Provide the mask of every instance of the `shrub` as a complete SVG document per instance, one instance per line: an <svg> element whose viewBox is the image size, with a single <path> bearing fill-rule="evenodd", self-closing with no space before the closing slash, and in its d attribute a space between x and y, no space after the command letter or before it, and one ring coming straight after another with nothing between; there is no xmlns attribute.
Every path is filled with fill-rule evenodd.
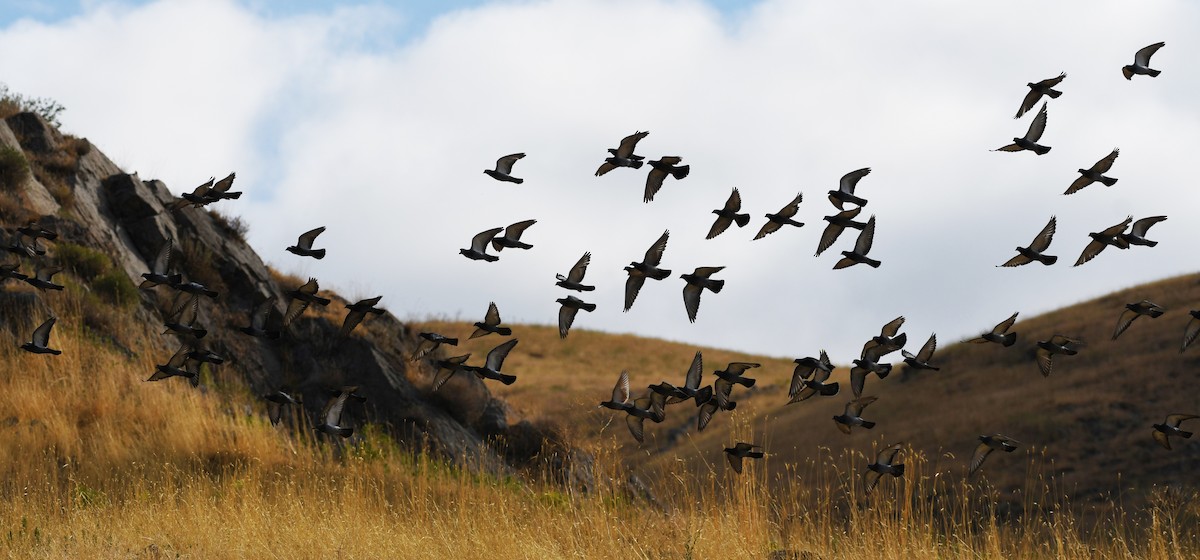
<svg viewBox="0 0 1200 560"><path fill-rule="evenodd" d="M99 251L71 243L63 243L56 245L55 256L64 268L90 284L98 277L107 273L112 267L111 259L105 254Z"/></svg>
<svg viewBox="0 0 1200 560"><path fill-rule="evenodd" d="M216 226L224 233L240 241L245 241L245 236L248 231L248 224L243 220L241 216L228 216L214 209L210 209L209 214Z"/></svg>
<svg viewBox="0 0 1200 560"><path fill-rule="evenodd" d="M29 164L22 151L11 147L1 147L0 152L0 191L11 193L29 176Z"/></svg>
<svg viewBox="0 0 1200 560"><path fill-rule="evenodd" d="M140 293L137 287L132 281L122 270L114 268L96 277L92 284L93 291L107 301L122 308L131 308L140 298Z"/></svg>
<svg viewBox="0 0 1200 560"><path fill-rule="evenodd" d="M0 119L22 112L33 112L38 114L45 120L56 127L60 127L59 115L66 109L62 104L52 99L43 97L30 97L10 91L6 84L0 83Z"/></svg>

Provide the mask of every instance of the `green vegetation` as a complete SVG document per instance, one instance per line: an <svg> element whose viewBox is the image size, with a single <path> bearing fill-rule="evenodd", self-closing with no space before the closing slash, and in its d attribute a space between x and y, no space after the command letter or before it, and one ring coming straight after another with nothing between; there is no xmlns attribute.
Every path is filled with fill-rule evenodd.
<svg viewBox="0 0 1200 560"><path fill-rule="evenodd" d="M0 148L0 192L11 193L28 177L30 169L29 164L22 151L15 148L5 146Z"/></svg>
<svg viewBox="0 0 1200 560"><path fill-rule="evenodd" d="M6 84L0 83L0 118L4 118L20 112L32 112L38 114L49 123L57 127L61 126L59 117L65 108L61 103L50 98L40 97L29 97L19 93L12 92Z"/></svg>

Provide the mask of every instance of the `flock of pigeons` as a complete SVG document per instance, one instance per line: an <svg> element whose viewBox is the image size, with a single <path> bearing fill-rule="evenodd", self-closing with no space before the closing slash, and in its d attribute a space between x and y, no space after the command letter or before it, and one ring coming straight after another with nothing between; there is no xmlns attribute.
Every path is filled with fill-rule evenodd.
<svg viewBox="0 0 1200 560"><path fill-rule="evenodd" d="M702 431L718 411L734 411L733 386L752 387L756 381L745 374L761 364L736 361L715 372L713 384L702 386L703 358L698 351L680 387L665 381L649 386L644 396L634 398L628 372L622 371L609 399L598 406L624 412L629 431L638 442L644 441L644 420L662 423L667 406L692 400L698 409L697 428ZM166 242L139 287L147 291L163 284L178 294L164 314L165 333L178 337L182 345L147 381L184 377L197 386L201 363L219 365L225 360L207 348L203 341L208 331L196 322L202 300L215 300L219 294L175 271L173 241ZM938 370L931 362L938 341L932 334L915 355L903 349L908 337L899 331L905 319L899 316L865 343L849 374L853 398L833 420L843 433L876 426L861 415L879 397L862 395L869 375L886 378L894 367L883 358L899 349L909 369ZM872 169L864 168L846 173L827 198L838 211L828 217L815 254L819 255L834 245L846 228L859 230L853 249L844 251L834 270L862 264L877 268L881 262L868 256L875 232L875 215L864 222L856 220L868 201L855 193L857 185ZM482 365L467 365L470 354L431 360L435 373L433 389L438 389L457 373L470 373L506 384L514 383L517 376L503 371L503 362L519 341L511 338L490 350ZM828 381L835 367L823 349L818 356L797 359L789 389L789 405L818 396L837 396L840 383ZM1146 238L1149 228L1167 217L1154 216L1134 221L1132 217L1094 234L1074 266L1088 262L1110 245L1124 250L1134 245L1154 247L1157 243ZM472 260L495 262L503 249L532 249L521 237L537 221L530 219L480 232L460 254ZM665 230L640 260L626 265L625 312L632 307L647 278L662 281L672 273L660 267L670 233ZM695 322L703 290L720 293L725 281L711 278L725 267L700 267L684 275L683 301L689 320ZM35 220L16 230L4 245L4 250L36 261L46 253L39 240L53 240L58 236ZM349 438L354 429L340 425L347 401L363 399L352 385L335 391L314 424L322 432ZM235 174L218 181L211 179L168 206L175 211L241 197L241 192L231 192ZM677 155L650 160L643 200L650 203L669 177L683 181L691 170ZM635 154L637 144L650 133L641 130L622 139L594 174L599 177L619 168L641 169L645 158ZM1001 266L1012 267L1035 262L1052 265L1058 257L1046 254L1057 227L1053 216L1034 240ZM331 300L318 296L318 280L314 279L286 293L290 300L279 322L285 329L312 304L325 307ZM63 268L39 261L32 277L21 274L19 262L0 265L0 279L23 280L42 291L64 289L51 279ZM1083 342L1058 334L1037 344L1037 363L1044 376L1051 375L1054 355L1075 355ZM1052 148L1037 144L1046 128L1048 103L1043 103L1024 135L998 151L1046 153ZM863 476L868 493L883 475L902 476L905 465L896 462L903 445L884 447ZM736 187L719 210L706 238L713 239L734 224L745 228L751 217L741 212L741 196ZM1088 169L1083 169L1064 194L1072 194L1096 182L1112 187L1118 180L1106 176L1120 153L1116 149ZM275 340L282 333L270 327L273 313L278 313L273 296L257 305L241 333ZM799 193L776 213L769 213L754 239L760 239L787 226L803 227L795 218L803 198ZM980 436L967 473L974 474L993 450L1015 451L1019 442L1000 434ZM571 294L559 299L559 335L565 339L579 310L592 312L597 306ZM565 276L558 273L556 286L582 294L596 288L583 283L592 254L586 251ZM1062 93L1054 88L1066 78L1066 74L1031 84L1016 116L1029 112L1043 96L1058 98ZM339 334L346 337L368 314L382 314L377 297L350 304ZM1159 317L1165 310L1146 300L1127 305L1118 320L1114 340L1140 316ZM1170 450L1169 436L1192 437L1179 424L1198 415L1170 414L1163 424L1154 424L1153 437ZM502 325L498 308L493 301L469 338L491 335L510 336L513 330ZM37 328L21 349L38 354L61 354L48 343L56 318L52 316ZM1016 313L971 342L1013 346ZM1160 72L1149 67L1150 57L1165 43L1157 43L1137 51L1134 63L1121 69L1128 80L1135 75L1157 76ZM326 249L313 247L324 226L300 234L296 244L285 250L302 257L323 259ZM742 473L743 459L764 457L762 446L743 442L724 450L733 471ZM483 172L498 181L522 184L524 179L513 176L513 167L526 154L516 153L498 159L494 168ZM427 331L410 360L420 360L446 345L458 345L458 339ZM272 423L279 423L284 406L298 404L299 398L283 388L265 396ZM1200 311L1191 311L1181 352L1200 335Z"/></svg>

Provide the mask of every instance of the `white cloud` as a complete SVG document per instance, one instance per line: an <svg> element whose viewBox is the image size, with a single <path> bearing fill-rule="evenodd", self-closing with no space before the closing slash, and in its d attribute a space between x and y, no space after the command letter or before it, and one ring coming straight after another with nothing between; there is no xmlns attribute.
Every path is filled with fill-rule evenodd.
<svg viewBox="0 0 1200 560"><path fill-rule="evenodd" d="M763 2L731 22L703 3L672 1L563 1L495 4L438 17L424 34L403 44L387 39L406 14L381 8L343 9L326 15L267 19L234 2L159 2L133 9L98 3L77 17L51 26L22 22L0 32L0 52L27 54L0 59L0 74L15 90L62 100L68 131L87 136L122 165L181 190L233 169L250 197L224 207L249 219L251 241L268 261L364 296L380 293L396 313L478 316L495 299L506 319L549 323L556 318L554 272L565 272L586 249L595 255L588 275L597 312L579 315L575 325L782 355L810 355L825 346L843 363L887 320L904 313L913 341L937 330L943 343L988 328L1017 309L1025 316L1136 283L1191 270L1188 242L1199 232L1177 209L1198 201L1186 166L1197 139L1197 72L1186 55L1199 46L1190 25L1198 8L1180 3L1128 7L1121 2L906 3ZM875 169L859 186L879 224L873 256L884 261L881 269L830 270L840 251L853 245L853 230L820 259L811 257L830 207L824 197L844 172L865 166ZM663 264L678 274L698 266L726 265L722 294L705 294L697 324L686 322L679 278L647 283L631 313L620 312L626 265L668 228L673 232ZM645 174L621 168L601 178L591 176L609 148L636 129L652 131L638 149L645 156L680 155L694 168L685 181L669 181L651 205L640 202ZM1051 103L1046 156L989 152L1025 132L1029 119L1012 120L1028 82L1050 77L1066 70L1063 97ZM1081 269L1070 267L1092 232L1130 215L1172 215L1153 231L1161 246L1102 255ZM529 218L540 220L526 235L534 251L505 251L494 265L469 261L456 254L477 231ZM994 268L1033 237L1052 213L1060 216L1054 267ZM1122 182L1062 197L1077 168L1089 166L1116 145L1123 150L1112 172ZM735 185L741 190L752 225L705 242L712 215ZM808 224L750 243L762 220L800 191L806 195L798 218ZM1119 72L1138 48L1163 39L1168 45L1153 58L1163 76L1125 81ZM323 224L327 259L308 263L282 251L297 234ZM481 173L501 154L529 153L514 169L525 185L499 184Z"/></svg>

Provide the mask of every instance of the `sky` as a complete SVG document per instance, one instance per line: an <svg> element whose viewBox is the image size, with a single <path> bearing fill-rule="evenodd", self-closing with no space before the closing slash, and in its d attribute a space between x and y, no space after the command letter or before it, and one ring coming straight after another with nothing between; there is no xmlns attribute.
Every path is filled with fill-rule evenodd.
<svg viewBox="0 0 1200 560"><path fill-rule="evenodd" d="M1200 226L1188 215L1200 201L1190 164L1200 141L1200 67L1186 52L1200 52L1200 5L1182 1L1138 4L1115 1L968 3L943 0L850 2L647 0L353 2L196 0L122 1L0 3L0 80L16 92L61 101L63 131L85 137L126 170L164 181L177 193L235 170L242 199L213 206L249 222L248 239L269 264L355 298L383 295L383 305L403 320L434 316L476 321L495 300L505 321L553 324L564 292L553 284L587 250L594 255L585 281L598 287L582 297L599 307L575 320L575 327L641 335L778 356L803 357L827 348L835 362L848 363L885 322L904 314L913 351L935 331L942 345L976 335L1017 311L1027 317L1148 281L1193 271ZM874 169L857 187L878 223L871 255L883 266L831 270L857 232L849 231L821 257L812 256L831 206L825 195L844 173L863 167ZM686 180L669 180L651 203L641 202L647 168L592 175L623 136L649 130L636 151L650 159L676 154L693 167ZM1048 110L1047 154L992 152L1025 133L1033 114L1013 120L1026 85L1067 72ZM1150 231L1158 247L1106 251L1078 269L1070 266L1094 233L1127 217L1169 216ZM468 260L457 253L479 231L537 218L525 235L530 251L504 250L495 264ZM631 311L623 313L624 266L640 257L665 229L672 233L663 261L672 278L647 282ZM685 316L679 275L701 266L725 266L721 294L705 293L694 325ZM1048 252L1061 258L1056 265L996 268L1029 243L1053 214L1059 229ZM711 222L734 186L740 190L751 224L705 241ZM1077 175L1116 147L1122 152L1109 174L1120 182L1062 196ZM806 223L751 242L767 212L776 212L799 192L805 196L796 219ZM1120 72L1138 49L1165 40L1152 62L1162 75L1125 80ZM321 262L284 252L299 234L322 224L329 229L316 240L329 254ZM502 155L528 153L513 169L524 184L500 183L481 173ZM1172 308L1166 318L1184 326L1187 310Z"/></svg>

